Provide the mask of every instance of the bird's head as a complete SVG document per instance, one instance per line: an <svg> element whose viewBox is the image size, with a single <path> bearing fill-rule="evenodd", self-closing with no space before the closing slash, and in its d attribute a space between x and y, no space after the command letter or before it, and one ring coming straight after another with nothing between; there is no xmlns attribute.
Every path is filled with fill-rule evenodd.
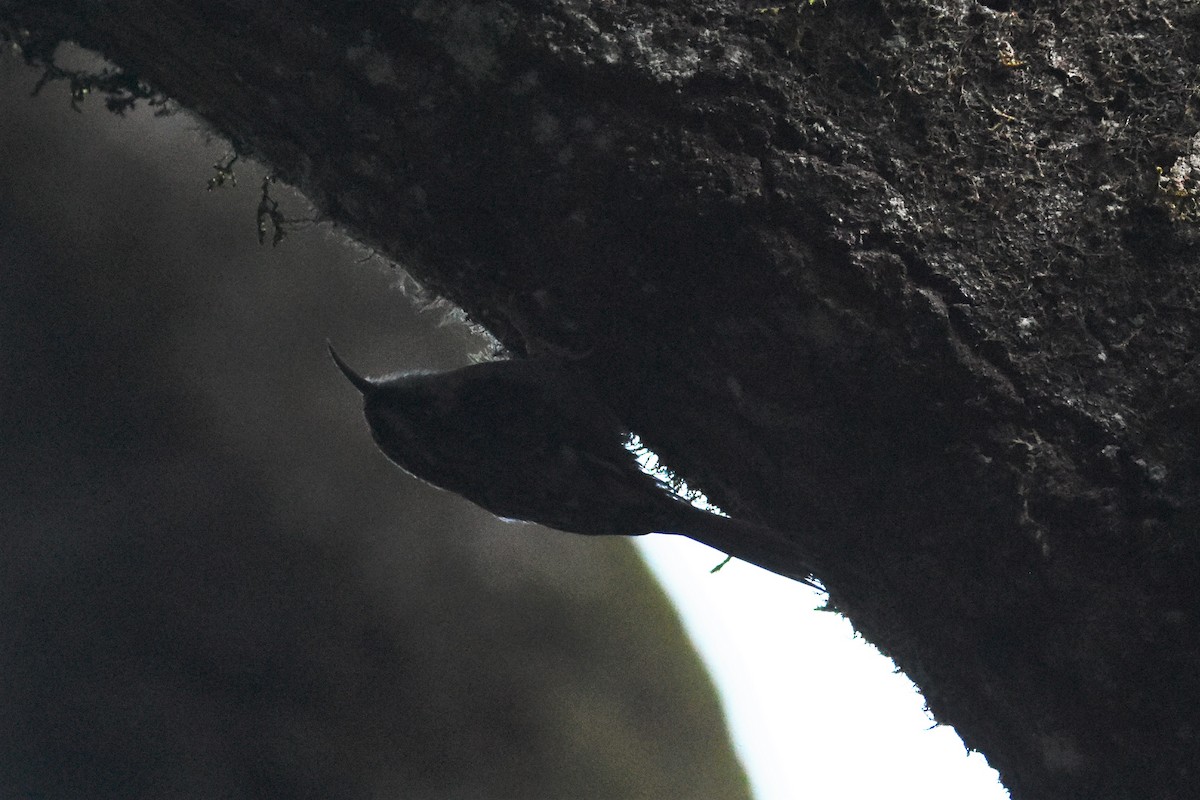
<svg viewBox="0 0 1200 800"><path fill-rule="evenodd" d="M329 349L332 358L339 369L364 398L364 413L376 444L392 462L417 476L434 482L431 473L441 471L430 465L431 458L438 448L438 440L442 426L438 417L438 398L426 373L400 373L381 378L366 377L350 367L330 344Z"/></svg>

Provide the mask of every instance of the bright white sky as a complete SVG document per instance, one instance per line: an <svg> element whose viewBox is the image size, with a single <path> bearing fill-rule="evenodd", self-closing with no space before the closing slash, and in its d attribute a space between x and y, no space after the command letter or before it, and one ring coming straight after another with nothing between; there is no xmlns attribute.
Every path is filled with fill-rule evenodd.
<svg viewBox="0 0 1200 800"><path fill-rule="evenodd" d="M723 554L682 537L656 534L637 538L642 552L673 599L688 630L717 683L739 754L760 800L862 800L867 797L894 800L1007 800L1008 795L981 754L968 754L954 730L944 727L934 728L912 683L872 646L855 637L849 623L839 615L814 611L823 597L813 589L735 559L714 575L708 571L723 559Z"/></svg>
<svg viewBox="0 0 1200 800"><path fill-rule="evenodd" d="M740 755L761 800L861 800L865 798L911 800L1006 800L1007 796L981 755L967 755L955 732L945 728L932 729L917 692L906 678L893 673L892 664L866 643L854 639L848 622L836 615L811 610L822 602L814 590L735 560L714 576L708 571L724 558L720 553L679 536L653 535L638 538L643 552L676 603L687 628L717 682ZM195 134L186 134L201 159L218 146L195 144ZM136 119L148 127L151 118L146 114L121 120ZM175 147L174 140L163 137L164 146Z"/></svg>

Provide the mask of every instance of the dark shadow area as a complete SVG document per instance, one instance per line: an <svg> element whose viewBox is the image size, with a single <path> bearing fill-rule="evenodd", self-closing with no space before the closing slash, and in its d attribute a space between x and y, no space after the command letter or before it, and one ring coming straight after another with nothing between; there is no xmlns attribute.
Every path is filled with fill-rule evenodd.
<svg viewBox="0 0 1200 800"><path fill-rule="evenodd" d="M746 798L749 790L730 749L712 687L668 605L627 542L591 540L498 522L397 472L370 444L354 392L326 359L327 336L366 369L463 364L469 349L482 350L461 325L435 327L445 311L414 314L395 272L362 259L325 228L301 225L276 249L258 246L253 225L260 172L240 161L240 187L205 192L211 164L227 156L221 144L205 145L185 118L113 117L94 104L77 116L54 86L30 101L34 75L0 58L5 110L0 130L0 558L0 798ZM281 207L297 218L307 214L301 201L281 191Z"/></svg>

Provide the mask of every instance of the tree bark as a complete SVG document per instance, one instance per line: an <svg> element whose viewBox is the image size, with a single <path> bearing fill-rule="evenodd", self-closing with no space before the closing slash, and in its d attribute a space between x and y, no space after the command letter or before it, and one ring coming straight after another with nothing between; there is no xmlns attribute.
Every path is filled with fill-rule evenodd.
<svg viewBox="0 0 1200 800"><path fill-rule="evenodd" d="M564 353L595 378L605 401L674 469L733 515L825 537L831 602L920 686L934 715L986 755L1016 799L1190 797L1200 764L1200 468L1200 249L1200 10L1190 1L846 0L774 8L730 0L566 0L220 3L119 0L103 3L0 0L0 24L31 59L47 61L61 39L96 49L141 81L170 96L304 191L324 214L456 303L514 353ZM73 75L77 82L128 97L138 83Z"/></svg>

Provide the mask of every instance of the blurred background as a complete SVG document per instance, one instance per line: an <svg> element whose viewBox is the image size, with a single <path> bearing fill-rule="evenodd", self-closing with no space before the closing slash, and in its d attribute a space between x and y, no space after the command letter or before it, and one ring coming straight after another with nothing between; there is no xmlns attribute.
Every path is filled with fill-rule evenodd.
<svg viewBox="0 0 1200 800"><path fill-rule="evenodd" d="M420 312L403 292L400 274L350 246L327 226L301 225L276 248L258 245L254 223L261 173L253 164L235 164L239 186L205 192L214 164L230 154L187 117L113 116L95 98L75 114L60 83L29 99L37 74L9 56L0 57L4 109L0 121L0 745L0 798L748 798L747 781L732 752L713 687L665 597L628 541L594 540L502 522L400 473L374 449L362 419L360 398L327 359L327 337L362 370L380 372L406 365L456 366L487 347L440 307ZM285 214L310 215L302 200L276 187Z"/></svg>
<svg viewBox="0 0 1200 800"><path fill-rule="evenodd" d="M463 501L414 481L386 462L369 440L358 396L327 359L326 338L363 372L464 365L489 346L444 306L427 303L409 280L327 224L297 222L277 248L258 245L255 214L263 171L247 159L234 164L238 185L204 190L231 151L186 114L157 118L147 109L116 118L94 97L74 112L62 83L29 97L40 73L0 54L0 612L0 798L391 798L487 800L749 798L780 800L791 797L997 800L1006 796L980 755L968 756L952 730L932 727L914 687L835 615L811 611L821 598L805 587L735 561L711 576L722 555L678 537L641 537L639 546L669 590L721 691L725 712L674 610L629 541L589 539L495 520ZM271 192L290 219L312 218L304 200L276 184Z"/></svg>

